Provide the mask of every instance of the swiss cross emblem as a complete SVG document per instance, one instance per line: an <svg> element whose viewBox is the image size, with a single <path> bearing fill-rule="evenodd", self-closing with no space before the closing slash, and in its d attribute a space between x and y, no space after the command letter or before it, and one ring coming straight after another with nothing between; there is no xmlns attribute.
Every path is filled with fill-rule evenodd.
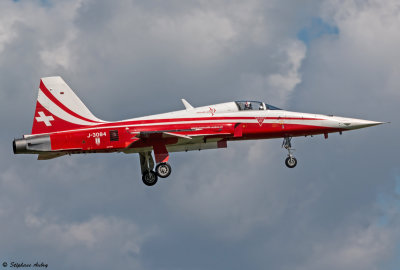
<svg viewBox="0 0 400 270"><path fill-rule="evenodd" d="M256 117L256 119L258 122L261 127L263 123L265 118L263 117Z"/></svg>
<svg viewBox="0 0 400 270"><path fill-rule="evenodd" d="M54 121L54 118L50 115L51 116L47 116L43 113L45 112L40 111L39 113L38 111L39 117L36 117L36 121L39 122L44 122L46 126L52 126L51 122L49 121Z"/></svg>

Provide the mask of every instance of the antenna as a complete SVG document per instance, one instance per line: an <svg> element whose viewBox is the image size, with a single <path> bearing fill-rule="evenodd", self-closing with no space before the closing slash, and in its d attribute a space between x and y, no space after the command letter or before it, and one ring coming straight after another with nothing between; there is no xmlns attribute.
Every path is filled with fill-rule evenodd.
<svg viewBox="0 0 400 270"><path fill-rule="evenodd" d="M189 102L184 99L181 99L181 100L185 107L187 111L195 109L194 108Z"/></svg>

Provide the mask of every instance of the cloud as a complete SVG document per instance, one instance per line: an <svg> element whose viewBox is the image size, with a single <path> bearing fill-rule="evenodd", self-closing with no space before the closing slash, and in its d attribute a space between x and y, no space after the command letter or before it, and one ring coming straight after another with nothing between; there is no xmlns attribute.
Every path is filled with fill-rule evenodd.
<svg viewBox="0 0 400 270"><path fill-rule="evenodd" d="M258 74L242 74L242 83L243 87L258 95L268 96L268 100L266 102L275 104L279 107L285 106L291 93L301 81L301 77L300 70L302 61L306 56L306 48L304 44L297 40L291 40L285 47L280 48L277 54L282 55L283 61L281 60L280 73L266 74L268 75Z"/></svg>
<svg viewBox="0 0 400 270"><path fill-rule="evenodd" d="M306 267L299 267L298 269L354 269L373 269L379 268L377 262L387 258L393 249L396 243L392 237L394 235L398 235L393 231L388 231L380 227L372 226L365 228L358 228L347 233L346 237L339 236L340 241L329 242L316 244L312 249L312 255Z"/></svg>
<svg viewBox="0 0 400 270"><path fill-rule="evenodd" d="M310 25L301 29L298 33L297 35L298 39L302 41L308 46L309 46L311 42L315 39L319 39L320 38L324 35L337 35L339 34L339 30L336 26L332 25L329 24L325 22L320 18L316 17L318 18L312 18Z"/></svg>
<svg viewBox="0 0 400 270"><path fill-rule="evenodd" d="M386 100L389 95L392 101L399 99L396 75L398 71L398 65L395 60L398 53L397 48L400 43L398 29L399 21L398 17L399 9L395 1L380 2L376 1L370 1L360 4L355 1L326 1L322 12L326 18L339 28L341 34L337 37L326 36L315 42L314 47L309 57L312 61L313 68L312 73L306 74L307 85L304 85L304 89L308 88L313 89L313 85L319 84L320 90L315 93L306 89L304 97L309 100L308 93L319 96L324 95L328 99L334 100L340 109L351 108L355 99L365 104L366 111L383 112L382 107L390 101Z"/></svg>
<svg viewBox="0 0 400 270"><path fill-rule="evenodd" d="M25 225L30 229L36 231L37 235L36 242L49 245L61 250L70 250L82 246L89 250L104 249L106 251L116 244L113 248L118 247L122 256L137 255L140 253L140 248L144 240L151 234L150 230L144 233L134 224L129 221L122 220L114 217L106 217L96 216L87 221L76 223L54 223L44 218L41 218L32 213L25 214Z"/></svg>
<svg viewBox="0 0 400 270"><path fill-rule="evenodd" d="M284 68L286 74L272 74L268 76L267 81L270 87L275 89L281 93L280 96L286 99L292 90L293 91L297 84L301 83L301 77L299 73L299 70L301 66L301 63L305 56L305 49L303 44L299 42L293 42L286 51L288 59L285 67Z"/></svg>

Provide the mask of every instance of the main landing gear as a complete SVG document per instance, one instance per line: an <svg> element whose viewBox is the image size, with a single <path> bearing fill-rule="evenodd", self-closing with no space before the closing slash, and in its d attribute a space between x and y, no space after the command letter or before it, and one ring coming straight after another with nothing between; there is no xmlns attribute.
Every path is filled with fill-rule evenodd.
<svg viewBox="0 0 400 270"><path fill-rule="evenodd" d="M154 169L154 161L150 151L146 152L143 152L139 153L142 176L142 180L144 184L148 186L152 186L156 184L158 180L158 177L163 178L164 178L168 177L171 173L171 166L166 162L160 162L155 168L155 172Z"/></svg>
<svg viewBox="0 0 400 270"><path fill-rule="evenodd" d="M171 167L168 163L164 162L160 163L156 166L156 172L159 177L163 178L167 178L171 173Z"/></svg>
<svg viewBox="0 0 400 270"><path fill-rule="evenodd" d="M286 148L288 151L288 156L285 161L285 163L288 168L292 168L296 167L297 163L297 159L293 156L293 151L295 150L291 148L291 141L292 137L285 137L282 144L282 147Z"/></svg>

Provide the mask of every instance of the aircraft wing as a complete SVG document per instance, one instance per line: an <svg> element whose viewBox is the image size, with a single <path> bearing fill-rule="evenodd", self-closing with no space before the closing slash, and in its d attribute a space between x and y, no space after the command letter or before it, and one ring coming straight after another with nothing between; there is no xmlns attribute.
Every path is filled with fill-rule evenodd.
<svg viewBox="0 0 400 270"><path fill-rule="evenodd" d="M232 132L217 132L209 130L199 129L181 129L177 130L171 130L149 131L139 131L129 132L135 136L131 139L135 139L125 148L130 148L137 142L144 139L156 140L157 141L162 141L166 139L173 138L187 140L188 144L194 138L203 137L226 136L232 136L235 134Z"/></svg>
<svg viewBox="0 0 400 270"><path fill-rule="evenodd" d="M179 130L170 130L150 131L141 131L137 133L136 137L141 138L151 138L158 139L174 137L186 139L192 139L190 136L182 134L180 133L186 133L194 131L193 129L183 129Z"/></svg>

